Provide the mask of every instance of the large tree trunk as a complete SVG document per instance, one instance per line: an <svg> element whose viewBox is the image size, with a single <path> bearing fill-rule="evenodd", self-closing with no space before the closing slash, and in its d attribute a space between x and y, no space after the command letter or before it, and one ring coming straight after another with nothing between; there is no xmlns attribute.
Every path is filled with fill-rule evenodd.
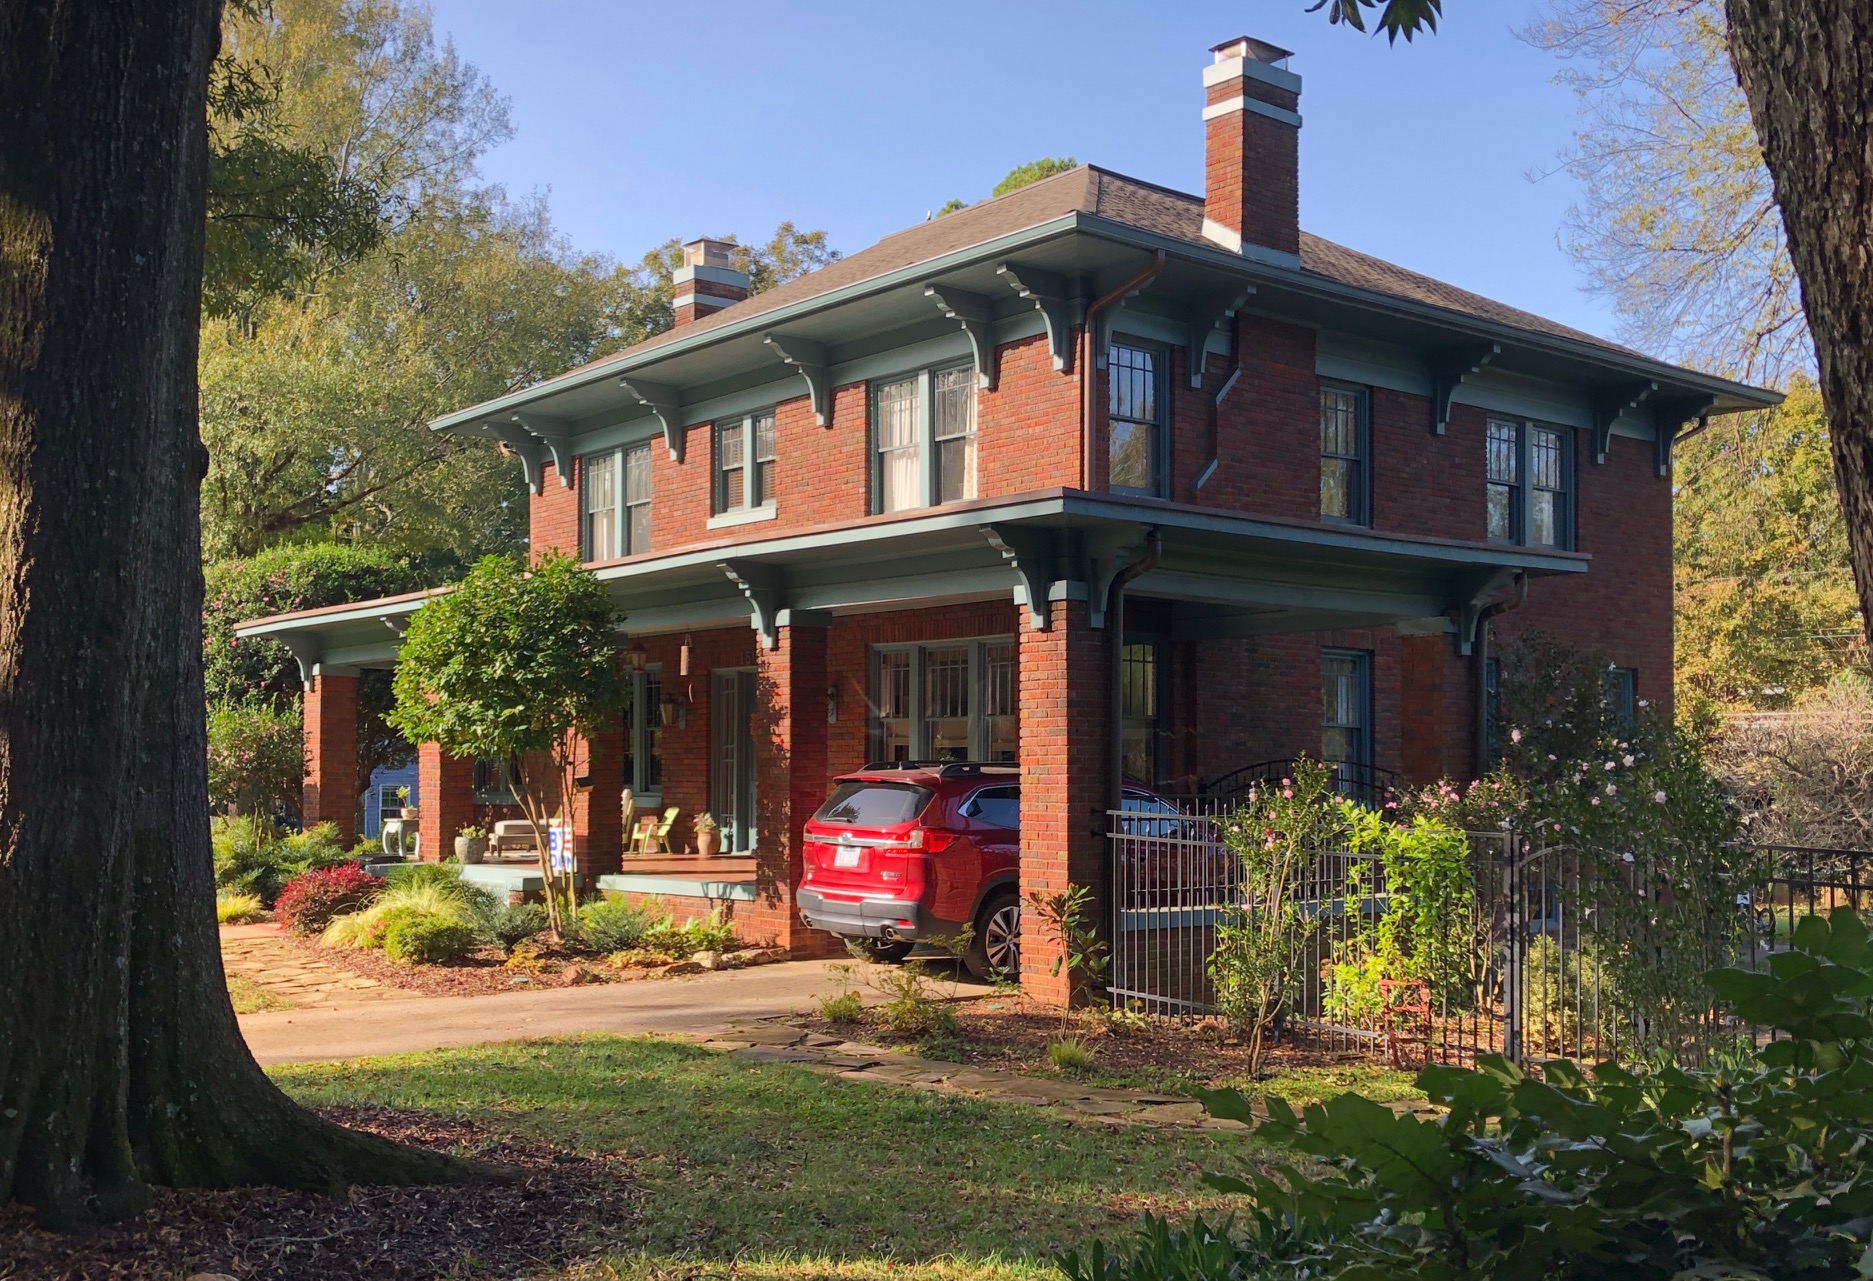
<svg viewBox="0 0 1873 1281"><path fill-rule="evenodd" d="M1836 476L1865 629L1873 645L1873 3L1860 0L1726 0L1731 49L1773 182L1817 355Z"/></svg>
<svg viewBox="0 0 1873 1281"><path fill-rule="evenodd" d="M256 1182L331 1189L351 1182L460 1177L466 1167L332 1126L292 1105L261 1073L244 1046L226 996L217 942L207 826L197 496L206 457L196 429L196 369L207 147L204 93L216 42L217 0L0 0L0 977L0 1197L37 1205L54 1223L121 1214L143 1203L148 1185L223 1186Z"/></svg>

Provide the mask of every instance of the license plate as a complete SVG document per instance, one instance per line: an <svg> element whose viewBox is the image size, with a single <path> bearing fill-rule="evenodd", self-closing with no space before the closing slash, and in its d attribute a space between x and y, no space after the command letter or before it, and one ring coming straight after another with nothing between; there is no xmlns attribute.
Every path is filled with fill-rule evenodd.
<svg viewBox="0 0 1873 1281"><path fill-rule="evenodd" d="M839 848L834 851L833 867L838 868L857 868L860 861L861 851L856 848Z"/></svg>

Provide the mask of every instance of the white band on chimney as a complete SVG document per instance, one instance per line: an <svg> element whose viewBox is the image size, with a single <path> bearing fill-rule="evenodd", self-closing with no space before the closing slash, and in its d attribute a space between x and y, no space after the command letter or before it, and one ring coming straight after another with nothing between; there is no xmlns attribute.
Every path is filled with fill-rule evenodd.
<svg viewBox="0 0 1873 1281"><path fill-rule="evenodd" d="M675 296L672 307L694 306L701 309L715 310L733 305L739 300L710 294L694 293L688 293Z"/></svg>
<svg viewBox="0 0 1873 1281"><path fill-rule="evenodd" d="M1302 92L1302 77L1291 71L1253 59L1238 57L1211 63L1202 69L1202 82L1205 88L1229 81L1244 78L1254 79L1298 95Z"/></svg>
<svg viewBox="0 0 1873 1281"><path fill-rule="evenodd" d="M1209 217L1204 217L1201 230L1203 238L1229 251L1245 258L1271 266L1295 270L1300 269L1301 261L1298 255L1246 241L1239 232Z"/></svg>
<svg viewBox="0 0 1873 1281"><path fill-rule="evenodd" d="M1202 118L1206 122L1214 118L1246 111L1298 128L1302 126L1302 117L1297 113L1246 96L1240 96L1207 106L1203 109Z"/></svg>

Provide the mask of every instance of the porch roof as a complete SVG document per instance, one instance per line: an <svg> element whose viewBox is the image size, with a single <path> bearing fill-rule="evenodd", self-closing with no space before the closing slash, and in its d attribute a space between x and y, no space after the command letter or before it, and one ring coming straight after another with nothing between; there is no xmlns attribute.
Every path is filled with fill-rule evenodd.
<svg viewBox="0 0 1873 1281"><path fill-rule="evenodd" d="M1414 631L1462 631L1477 607L1520 573L1535 577L1585 573L1592 559L1586 554L1408 535L1236 514L1171 502L1070 489L1051 489L748 539L712 542L596 564L589 571L610 587L632 635L751 625L770 643L779 626L821 624L838 615L1007 598L1026 609L1026 626L1046 627L1049 599L1085 599L1098 627L1112 578L1141 555L1150 529L1160 530L1163 551L1157 566L1130 584L1131 595L1171 601L1177 632L1193 638L1395 624ZM237 637L278 639L293 651L305 675L391 664L408 618L433 592L259 618L236 627Z"/></svg>

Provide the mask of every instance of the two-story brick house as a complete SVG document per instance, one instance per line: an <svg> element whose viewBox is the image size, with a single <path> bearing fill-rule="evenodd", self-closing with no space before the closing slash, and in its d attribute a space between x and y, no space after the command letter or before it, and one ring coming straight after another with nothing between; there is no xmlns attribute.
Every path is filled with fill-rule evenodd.
<svg viewBox="0 0 1873 1281"><path fill-rule="evenodd" d="M1773 404L1773 394L1673 366L1302 233L1298 226L1299 80L1281 51L1247 38L1218 46L1203 73L1206 176L1200 197L1086 166L896 234L818 271L754 296L716 242L687 245L673 330L617 354L435 422L435 430L482 435L518 457L532 491L531 547L575 550L618 599L637 697L627 723L592 750L578 822L585 871L597 877L621 868L617 795L720 817L729 849L753 852L757 883L736 910L743 928L807 955L826 944L792 912L801 828L837 774L884 757L1017 760L1021 768L1023 887L1100 882L1103 820L1119 771L1180 790L1254 761L1319 753L1422 780L1475 773L1480 751L1484 634L1537 626L1612 657L1631 696L1667 701L1672 694L1671 442L1700 417ZM258 621L241 630L287 640L307 674L308 818L351 823L356 671L393 662L398 628L420 595ZM420 749L425 849L435 852L478 803L475 766ZM1026 981L1048 992L1047 956L1029 948ZM706 897L667 875L649 889Z"/></svg>

